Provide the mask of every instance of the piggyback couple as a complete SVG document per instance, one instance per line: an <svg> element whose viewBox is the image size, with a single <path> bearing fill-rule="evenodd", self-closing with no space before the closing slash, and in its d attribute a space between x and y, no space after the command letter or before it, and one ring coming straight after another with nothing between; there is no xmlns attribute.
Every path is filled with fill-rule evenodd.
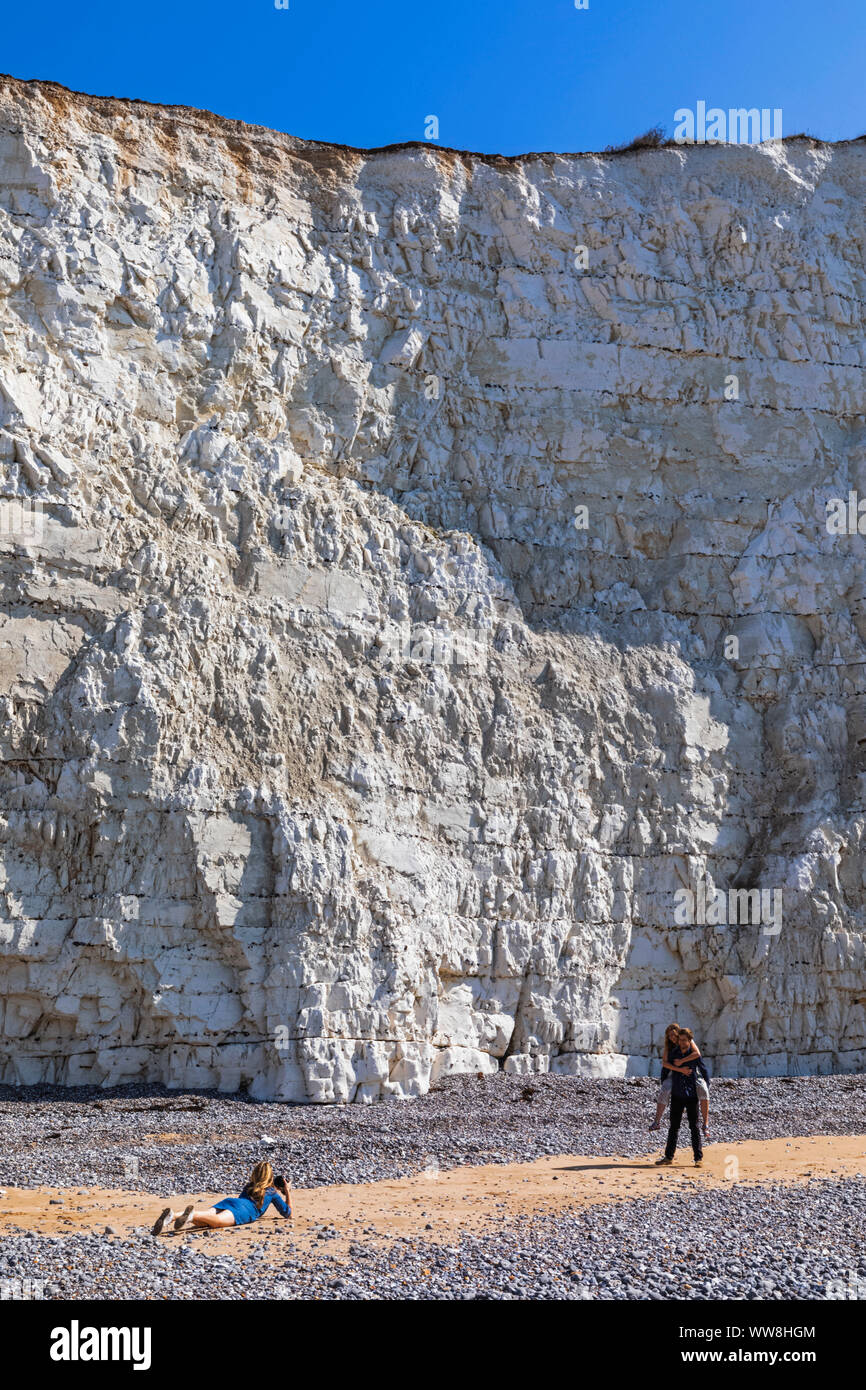
<svg viewBox="0 0 866 1390"><path fill-rule="evenodd" d="M674 1158L683 1112L687 1115L695 1165L702 1166L703 1154L699 1107L701 1114L703 1138L709 1140L709 1075L691 1030L672 1023L666 1028L662 1059L661 1085L657 1098L655 1119L650 1127L651 1132L659 1130L665 1108L670 1103L670 1120L665 1153L656 1163L661 1166L671 1164Z"/></svg>

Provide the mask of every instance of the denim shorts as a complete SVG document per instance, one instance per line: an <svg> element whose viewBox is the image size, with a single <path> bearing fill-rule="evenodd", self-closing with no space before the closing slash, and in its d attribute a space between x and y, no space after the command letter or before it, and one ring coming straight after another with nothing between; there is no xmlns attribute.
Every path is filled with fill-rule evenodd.
<svg viewBox="0 0 866 1390"><path fill-rule="evenodd" d="M260 1213L249 1198L226 1198L214 1205L214 1209L218 1211L229 1210L234 1216L236 1225L248 1224L258 1219Z"/></svg>

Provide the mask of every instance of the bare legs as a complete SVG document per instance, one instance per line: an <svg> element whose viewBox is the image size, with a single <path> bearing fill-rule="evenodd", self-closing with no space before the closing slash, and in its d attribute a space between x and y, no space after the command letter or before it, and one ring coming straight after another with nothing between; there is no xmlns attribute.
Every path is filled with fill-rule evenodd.
<svg viewBox="0 0 866 1390"><path fill-rule="evenodd" d="M657 1103L656 1110L656 1116L650 1128L651 1131L659 1129L661 1120L665 1110L667 1102Z"/></svg>
<svg viewBox="0 0 866 1390"><path fill-rule="evenodd" d="M174 1227L176 1231L182 1230L189 1222L195 1227L217 1229L235 1226L235 1218L232 1212L224 1209L219 1211L214 1208L198 1209L189 1207L175 1220Z"/></svg>
<svg viewBox="0 0 866 1390"><path fill-rule="evenodd" d="M216 1229L231 1227L236 1224L233 1213L229 1210L218 1210L214 1208L196 1209L190 1203L181 1214L177 1214L169 1207L165 1208L152 1229L152 1235L162 1234L169 1222L173 1222L174 1231L182 1231L190 1222L195 1227L202 1227Z"/></svg>

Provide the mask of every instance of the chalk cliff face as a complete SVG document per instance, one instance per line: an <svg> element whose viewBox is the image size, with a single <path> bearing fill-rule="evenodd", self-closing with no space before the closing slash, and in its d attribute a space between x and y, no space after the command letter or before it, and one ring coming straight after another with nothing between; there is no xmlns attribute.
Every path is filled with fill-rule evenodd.
<svg viewBox="0 0 866 1390"><path fill-rule="evenodd" d="M864 143L671 148L611 156L484 158L418 146L368 153L307 143L188 110L81 97L51 85L0 80L0 702L0 973L4 1003L1 1080L247 1086L255 1095L321 1101L415 1095L450 1070L646 1073L671 1016L692 1025L718 1073L861 1070L866 1062L866 614L864 537L827 531L827 499L866 496ZM780 889L782 912L769 923L683 923L680 893Z"/></svg>

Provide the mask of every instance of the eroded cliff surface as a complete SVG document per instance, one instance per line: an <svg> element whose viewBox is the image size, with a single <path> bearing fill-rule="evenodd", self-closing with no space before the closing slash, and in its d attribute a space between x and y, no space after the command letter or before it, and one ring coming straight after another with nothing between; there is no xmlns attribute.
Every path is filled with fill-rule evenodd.
<svg viewBox="0 0 866 1390"><path fill-rule="evenodd" d="M52 85L0 80L0 575L2 1080L114 1083L146 1079L321 1101L416 1094L447 1070L646 1071L670 1016L691 1024L720 1073L853 1070L866 1063L866 814L864 537L827 531L826 500L866 494L864 146L793 141L754 148L681 147L611 156L490 159L419 147L368 153L310 144L183 109L76 96ZM780 890L779 922L717 926L677 920L677 891Z"/></svg>

